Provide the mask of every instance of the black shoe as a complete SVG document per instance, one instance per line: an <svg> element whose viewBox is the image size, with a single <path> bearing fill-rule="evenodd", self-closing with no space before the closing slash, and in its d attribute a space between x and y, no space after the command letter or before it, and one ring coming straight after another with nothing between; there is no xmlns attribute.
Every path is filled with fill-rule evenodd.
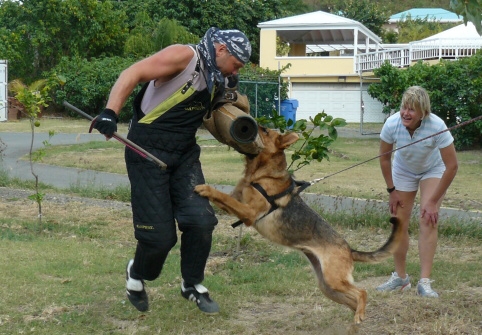
<svg viewBox="0 0 482 335"><path fill-rule="evenodd" d="M185 283L182 281L181 288L181 292L182 296L188 300L195 302L200 310L205 313L211 315L219 313L219 308L218 304L209 297L208 290L202 285L198 284L189 287L185 287Z"/></svg>
<svg viewBox="0 0 482 335"><path fill-rule="evenodd" d="M132 258L128 263L126 269L126 293L129 300L136 309L143 312L148 310L148 297L144 287L144 281L131 278L130 275L130 270L133 264L134 260Z"/></svg>

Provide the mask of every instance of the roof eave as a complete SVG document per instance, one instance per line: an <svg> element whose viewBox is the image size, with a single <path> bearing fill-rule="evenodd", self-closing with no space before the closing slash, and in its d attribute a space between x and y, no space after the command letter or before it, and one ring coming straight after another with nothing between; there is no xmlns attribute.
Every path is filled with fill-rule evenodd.
<svg viewBox="0 0 482 335"><path fill-rule="evenodd" d="M363 34L373 40L381 43L381 38L366 28L362 25L357 25L355 24L351 25L335 24L321 25L315 26L311 25L291 25L293 26L279 25L265 26L260 29L274 29L278 31L309 30L328 30L339 29L354 30L356 29Z"/></svg>

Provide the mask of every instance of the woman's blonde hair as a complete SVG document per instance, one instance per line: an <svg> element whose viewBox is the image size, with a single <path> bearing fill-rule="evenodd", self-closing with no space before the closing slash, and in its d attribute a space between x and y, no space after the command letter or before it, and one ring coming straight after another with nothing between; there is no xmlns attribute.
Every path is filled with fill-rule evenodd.
<svg viewBox="0 0 482 335"><path fill-rule="evenodd" d="M430 98L426 90L419 86L411 86L404 92L401 103L401 109L406 108L411 109L417 111L421 113L423 118L428 115L431 111Z"/></svg>

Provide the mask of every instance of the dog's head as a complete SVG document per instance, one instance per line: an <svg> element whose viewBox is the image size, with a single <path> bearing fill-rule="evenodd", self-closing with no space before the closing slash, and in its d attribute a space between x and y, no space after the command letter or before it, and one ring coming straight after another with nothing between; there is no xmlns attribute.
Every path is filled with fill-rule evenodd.
<svg viewBox="0 0 482 335"><path fill-rule="evenodd" d="M264 147L261 153L268 153L273 154L278 152L282 152L298 140L299 138L298 134L293 132L281 133L276 130L260 126L258 126L258 133L260 137Z"/></svg>
<svg viewBox="0 0 482 335"><path fill-rule="evenodd" d="M263 149L256 155L246 155L248 164L250 163L254 163L258 166L263 165L269 165L280 170L286 169L286 158L284 152L285 150L299 139L298 134L291 132L281 133L276 130L259 126L258 127L258 134L262 143Z"/></svg>

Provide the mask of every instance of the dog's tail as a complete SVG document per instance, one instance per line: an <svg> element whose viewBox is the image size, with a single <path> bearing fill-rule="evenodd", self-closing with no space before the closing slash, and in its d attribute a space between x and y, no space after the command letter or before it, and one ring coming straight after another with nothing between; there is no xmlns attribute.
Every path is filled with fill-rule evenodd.
<svg viewBox="0 0 482 335"><path fill-rule="evenodd" d="M402 235L403 234L402 227L397 217L391 217L390 221L392 224L392 231L390 236L387 241L382 247L375 251L371 252L364 252L355 250L351 250L353 260L355 261L369 263L376 263L381 261L391 256L398 247L401 241Z"/></svg>

